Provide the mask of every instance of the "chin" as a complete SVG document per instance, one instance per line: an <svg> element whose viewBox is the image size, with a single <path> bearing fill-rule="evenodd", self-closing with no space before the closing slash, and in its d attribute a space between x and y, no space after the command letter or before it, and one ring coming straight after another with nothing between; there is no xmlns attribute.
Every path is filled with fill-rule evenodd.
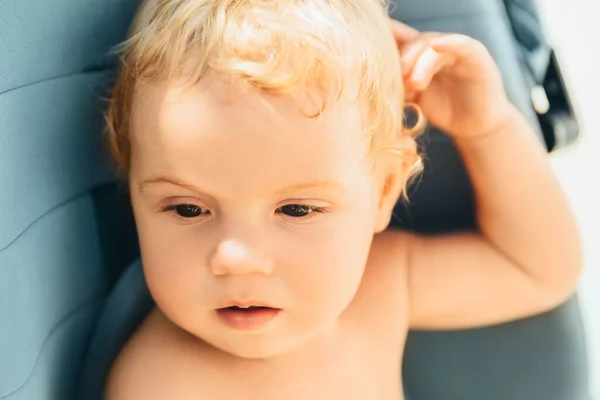
<svg viewBox="0 0 600 400"><path fill-rule="evenodd" d="M252 347L241 348L238 346L234 349L230 349L228 353L238 358L250 360L269 360L286 353L285 349L264 348L260 348Z"/></svg>
<svg viewBox="0 0 600 400"><path fill-rule="evenodd" d="M291 352L310 341L310 337L277 337L274 335L263 335L259 334L255 335L250 334L246 335L234 335L227 337L221 337L214 341L208 342L214 347L235 357L251 360L266 360L276 358Z"/></svg>
<svg viewBox="0 0 600 400"><path fill-rule="evenodd" d="M299 343L291 343L270 338L259 338L256 337L245 339L238 338L229 343L224 343L220 346L215 346L222 350L238 358L253 360L265 360L274 358L292 351L300 345Z"/></svg>

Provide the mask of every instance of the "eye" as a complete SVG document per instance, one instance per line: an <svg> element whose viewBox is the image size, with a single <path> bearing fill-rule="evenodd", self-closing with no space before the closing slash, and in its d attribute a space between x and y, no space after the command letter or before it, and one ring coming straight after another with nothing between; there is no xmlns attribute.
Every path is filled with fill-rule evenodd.
<svg viewBox="0 0 600 400"><path fill-rule="evenodd" d="M210 214L210 211L207 210L195 205L189 204L181 204L175 205L165 207L163 211L173 211L179 216L186 219L195 218L206 214Z"/></svg>
<svg viewBox="0 0 600 400"><path fill-rule="evenodd" d="M300 218L305 217L314 212L319 213L324 213L324 207L317 207L305 205L293 204L289 205L283 206L277 209L276 212L284 214L288 216L296 218Z"/></svg>

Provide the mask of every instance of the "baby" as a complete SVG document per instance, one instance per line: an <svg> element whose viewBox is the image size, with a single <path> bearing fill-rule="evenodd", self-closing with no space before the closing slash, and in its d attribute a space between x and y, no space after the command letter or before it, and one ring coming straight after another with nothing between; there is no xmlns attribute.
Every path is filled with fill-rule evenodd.
<svg viewBox="0 0 600 400"><path fill-rule="evenodd" d="M344 399L402 400L401 363L408 329L456 329L492 325L537 314L558 306L574 293L581 266L578 233L566 201L546 161L545 152L525 120L507 99L498 69L483 44L463 35L419 32L387 17L385 0L147 0L138 14L130 38L120 47L123 63L108 113L110 145L128 182L138 230L145 276L156 306L114 362L105 390L108 400L197 399L267 400ZM478 231L426 237L398 230L387 230L394 206L422 165L414 139L423 126L404 127L404 110L409 107L450 136L463 158L475 190Z"/></svg>

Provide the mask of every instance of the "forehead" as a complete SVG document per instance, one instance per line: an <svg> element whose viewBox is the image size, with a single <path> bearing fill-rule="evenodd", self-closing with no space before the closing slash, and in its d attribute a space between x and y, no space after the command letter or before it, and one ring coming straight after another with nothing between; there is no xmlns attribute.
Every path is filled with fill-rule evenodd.
<svg viewBox="0 0 600 400"><path fill-rule="evenodd" d="M224 86L223 81L208 78L198 86L185 87L176 83L142 86L136 93L132 110L132 174L143 180L149 176L165 174L174 175L183 179L206 178L225 188L234 186L237 192L268 187L286 178L288 184L303 183L308 180L338 180L352 179L352 175L364 169L368 145L362 130L360 107L343 99L334 104L330 104L319 117L311 117L318 109L313 97L307 92L294 97L290 95L272 95L246 89L238 84Z"/></svg>

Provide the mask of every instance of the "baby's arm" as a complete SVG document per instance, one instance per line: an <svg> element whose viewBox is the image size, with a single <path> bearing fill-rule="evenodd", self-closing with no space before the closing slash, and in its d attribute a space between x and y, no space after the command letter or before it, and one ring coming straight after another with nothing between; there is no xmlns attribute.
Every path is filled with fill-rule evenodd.
<svg viewBox="0 0 600 400"><path fill-rule="evenodd" d="M504 97L504 91L488 82L497 76L488 71L484 82L461 81L460 73L445 78L454 79L461 92L451 93L455 116L454 120L437 121L449 134L461 155L475 190L478 232L426 237L401 232L387 231L385 240L389 240L388 249L407 250L410 299L410 323L413 328L436 329L452 329L495 324L536 314L552 309L567 300L574 293L581 266L579 234L567 201L547 161L545 152L524 118ZM456 52L486 59L467 61L473 64L490 62L490 55L476 54L483 51L480 45L470 53L464 48L471 42L465 37L448 38L438 51L454 51L450 44L464 42ZM489 130L476 132L468 129L470 124L476 131L493 117L497 117ZM460 107L471 110L468 117L457 117ZM474 76L482 71L470 71L469 75ZM479 112L479 119L472 117ZM489 109L497 111L493 116ZM479 103L484 106L478 111Z"/></svg>
<svg viewBox="0 0 600 400"><path fill-rule="evenodd" d="M496 133L474 140L455 141L474 186L476 198L476 209L479 232L437 237L410 237L410 260L411 326L421 328L457 328L493 324L541 313L559 305L571 296L575 288L581 265L579 236L566 200L546 160L544 152L523 118L515 113L514 119Z"/></svg>

